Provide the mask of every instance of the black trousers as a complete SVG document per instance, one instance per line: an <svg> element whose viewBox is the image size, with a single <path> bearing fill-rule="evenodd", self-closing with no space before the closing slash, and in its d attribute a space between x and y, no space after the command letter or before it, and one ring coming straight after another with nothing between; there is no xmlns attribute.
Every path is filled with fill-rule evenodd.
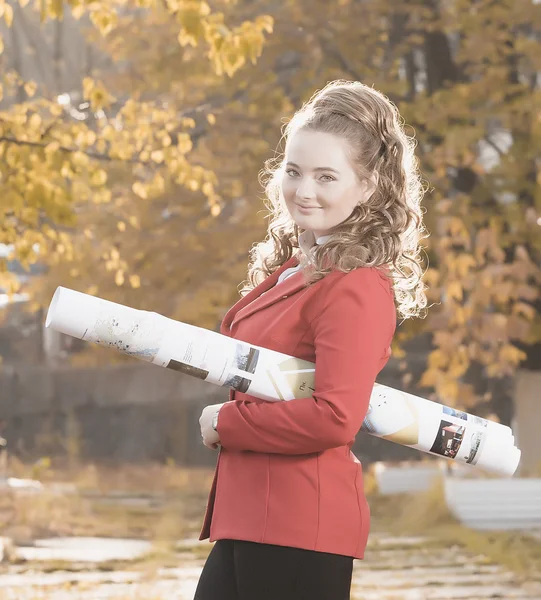
<svg viewBox="0 0 541 600"><path fill-rule="evenodd" d="M195 595L194 600L350 600L353 558L345 556L289 547L234 540L218 540L214 545L204 566Z"/></svg>

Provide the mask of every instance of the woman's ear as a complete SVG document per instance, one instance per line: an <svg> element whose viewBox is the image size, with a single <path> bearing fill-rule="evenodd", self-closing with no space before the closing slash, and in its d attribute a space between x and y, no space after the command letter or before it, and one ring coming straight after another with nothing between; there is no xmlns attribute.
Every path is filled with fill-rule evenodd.
<svg viewBox="0 0 541 600"><path fill-rule="evenodd" d="M362 184L363 188L363 197L364 201L368 201L374 193L376 191L379 180L379 174L377 171L373 171L369 178L363 180Z"/></svg>

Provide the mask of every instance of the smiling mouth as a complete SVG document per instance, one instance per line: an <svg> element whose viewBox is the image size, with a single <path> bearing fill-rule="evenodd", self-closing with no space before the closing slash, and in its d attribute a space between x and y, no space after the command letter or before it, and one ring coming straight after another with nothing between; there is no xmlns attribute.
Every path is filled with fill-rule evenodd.
<svg viewBox="0 0 541 600"><path fill-rule="evenodd" d="M296 206L300 209L305 209L303 210L312 209L318 209L321 207L313 206L306 206L297 204Z"/></svg>

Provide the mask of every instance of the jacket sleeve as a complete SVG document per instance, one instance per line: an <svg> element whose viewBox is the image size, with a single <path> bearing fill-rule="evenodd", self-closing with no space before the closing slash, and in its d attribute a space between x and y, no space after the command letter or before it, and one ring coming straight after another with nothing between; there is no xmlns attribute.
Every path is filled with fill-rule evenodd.
<svg viewBox="0 0 541 600"><path fill-rule="evenodd" d="M345 445L354 439L365 417L375 380L392 339L395 327L395 307L391 289L373 269L360 268L347 274L332 284L311 324L314 339L316 359L315 390L312 397L276 402L254 402L247 400L226 403L220 410L217 429L221 444L225 449L284 454L307 454Z"/></svg>

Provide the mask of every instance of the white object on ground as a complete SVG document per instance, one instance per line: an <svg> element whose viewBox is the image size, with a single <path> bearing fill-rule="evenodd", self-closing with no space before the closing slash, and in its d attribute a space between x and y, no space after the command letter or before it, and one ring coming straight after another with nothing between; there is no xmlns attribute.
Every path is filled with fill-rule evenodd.
<svg viewBox="0 0 541 600"><path fill-rule="evenodd" d="M463 524L473 529L484 530L524 530L541 529L541 479L537 478L493 479L473 479L445 477L444 484L446 502L451 513Z"/></svg>
<svg viewBox="0 0 541 600"><path fill-rule="evenodd" d="M113 560L135 560L148 553L152 550L152 543L144 540L86 537L57 538L36 540L33 546L22 546L17 548L17 555L26 560L44 561L57 560L80 562L103 562Z"/></svg>

